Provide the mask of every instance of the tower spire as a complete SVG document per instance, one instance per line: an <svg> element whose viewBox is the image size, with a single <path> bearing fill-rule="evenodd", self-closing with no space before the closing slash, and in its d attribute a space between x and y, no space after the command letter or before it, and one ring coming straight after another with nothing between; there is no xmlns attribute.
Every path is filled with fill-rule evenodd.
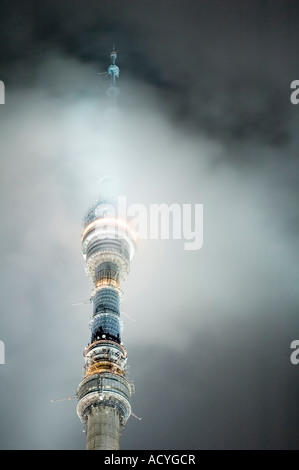
<svg viewBox="0 0 299 470"><path fill-rule="evenodd" d="M119 89L116 85L116 81L119 77L119 68L116 64L117 54L113 43L113 49L110 54L111 62L112 62L110 66L108 67L107 71L108 75L110 75L111 79L110 86L107 92L107 93L111 100L112 106L112 107L116 107L117 103L117 97L119 94Z"/></svg>

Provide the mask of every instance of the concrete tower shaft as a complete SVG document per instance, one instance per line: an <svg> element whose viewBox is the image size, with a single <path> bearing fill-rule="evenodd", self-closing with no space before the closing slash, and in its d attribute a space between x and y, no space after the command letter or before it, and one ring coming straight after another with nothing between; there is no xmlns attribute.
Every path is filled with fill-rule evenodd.
<svg viewBox="0 0 299 470"><path fill-rule="evenodd" d="M86 446L86 450L92 450L96 449L107 450L118 450L120 447L119 439L120 433L120 423L117 411L113 408L109 407L100 406L98 407L92 407L88 415Z"/></svg>

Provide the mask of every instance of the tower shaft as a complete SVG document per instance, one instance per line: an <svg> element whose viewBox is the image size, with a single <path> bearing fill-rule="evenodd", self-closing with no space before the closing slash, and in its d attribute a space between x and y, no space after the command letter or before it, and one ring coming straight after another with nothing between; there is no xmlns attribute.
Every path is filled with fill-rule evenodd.
<svg viewBox="0 0 299 470"><path fill-rule="evenodd" d="M120 445L119 444L120 426L119 417L117 411L110 407L93 407L88 416L86 446L86 450L119 450Z"/></svg>

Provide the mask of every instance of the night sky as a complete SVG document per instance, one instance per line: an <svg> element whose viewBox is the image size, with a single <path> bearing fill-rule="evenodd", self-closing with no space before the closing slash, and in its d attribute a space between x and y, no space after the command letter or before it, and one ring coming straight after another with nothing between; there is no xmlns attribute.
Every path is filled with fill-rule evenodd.
<svg viewBox="0 0 299 470"><path fill-rule="evenodd" d="M140 240L124 289L123 309L133 320L124 315L123 341L128 353L129 377L135 384L136 392L132 398L132 411L143 420L130 417L121 437L121 449L299 449L299 366L291 363L291 342L299 338L298 240L299 152L299 107L290 102L292 80L299 80L299 3L294 0L228 0L26 1L0 1L0 78L5 84L5 105L0 105L0 257L0 339L5 343L5 364L0 365L0 449L85 449L85 435L76 413L76 399L54 403L50 401L75 395L84 370L83 349L90 339L88 324L92 311L92 305L68 306L89 298L93 283L85 275L80 242L83 215L98 196L100 178L109 173L117 177L129 203L204 204L204 244L199 251L185 251L183 240ZM113 42L118 52L120 98L118 112L114 117L107 111L109 78L98 74L108 68Z"/></svg>

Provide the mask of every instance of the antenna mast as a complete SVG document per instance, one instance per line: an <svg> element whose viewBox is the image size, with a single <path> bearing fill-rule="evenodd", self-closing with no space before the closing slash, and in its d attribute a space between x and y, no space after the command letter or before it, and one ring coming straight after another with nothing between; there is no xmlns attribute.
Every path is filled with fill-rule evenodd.
<svg viewBox="0 0 299 470"><path fill-rule="evenodd" d="M109 76L110 74L111 80L110 86L107 92L107 93L111 100L112 107L115 108L117 105L117 98L119 94L119 89L116 85L116 79L119 78L119 68L116 64L117 55L117 51L115 51L115 48L113 44L113 49L111 53L110 52L110 57L112 62L110 66L108 67L107 72Z"/></svg>

